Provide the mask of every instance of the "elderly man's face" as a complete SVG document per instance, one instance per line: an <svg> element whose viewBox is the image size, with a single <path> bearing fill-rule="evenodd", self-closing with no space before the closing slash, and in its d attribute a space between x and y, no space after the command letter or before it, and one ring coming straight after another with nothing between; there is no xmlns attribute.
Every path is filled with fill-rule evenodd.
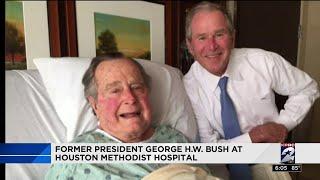
<svg viewBox="0 0 320 180"><path fill-rule="evenodd" d="M97 89L98 95L96 100L89 98L91 104L95 111L100 123L100 127L105 131L125 142L129 142L137 140L150 128L151 120L151 113L148 96L148 89L143 79L141 72L135 64L129 60L123 59L118 60L106 61L98 65L95 74L95 78L97 85Z"/></svg>
<svg viewBox="0 0 320 180"><path fill-rule="evenodd" d="M191 29L192 35L191 39L187 40L187 43L189 51L200 64L211 73L220 76L224 73L226 69L228 64L231 51L233 47L233 35L229 32L226 19L223 14L219 11L207 12L209 11L199 11L193 18L191 24Z"/></svg>

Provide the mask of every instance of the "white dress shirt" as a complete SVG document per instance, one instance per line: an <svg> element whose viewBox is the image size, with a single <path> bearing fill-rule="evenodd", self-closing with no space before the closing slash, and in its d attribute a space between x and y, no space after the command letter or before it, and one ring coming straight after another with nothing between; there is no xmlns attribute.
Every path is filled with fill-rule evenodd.
<svg viewBox="0 0 320 180"><path fill-rule="evenodd" d="M198 124L201 142L251 142L249 131L254 127L269 122L274 122L283 124L289 131L301 122L314 102L319 96L319 91L317 83L305 73L297 68L291 65L278 54L260 49L233 49L231 54L229 63L226 71L222 76L229 77L227 88L228 93L234 103L237 113L242 135L228 140L224 140L224 135L221 118L220 91L218 84L220 77L210 73L205 69L195 60L189 71L184 77L184 84L194 110ZM284 105L284 109L278 112L275 102L274 90L278 94L290 96Z"/></svg>

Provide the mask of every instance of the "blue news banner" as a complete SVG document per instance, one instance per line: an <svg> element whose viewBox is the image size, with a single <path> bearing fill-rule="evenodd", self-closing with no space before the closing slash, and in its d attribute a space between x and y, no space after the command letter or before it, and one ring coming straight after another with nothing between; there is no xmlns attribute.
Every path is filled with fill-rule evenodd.
<svg viewBox="0 0 320 180"><path fill-rule="evenodd" d="M51 144L49 143L8 143L2 144L1 142L0 147L0 163L51 163Z"/></svg>
<svg viewBox="0 0 320 180"><path fill-rule="evenodd" d="M223 143L160 143L139 143L139 147L141 146L141 152L136 152L140 154L148 155L152 158L154 154L159 154L159 153L167 158L170 155L182 156L183 155L189 155L195 157L195 159L191 161L185 160L171 162L168 159L168 163L204 163L208 164L223 163L244 163L255 164L264 163L273 164L272 171L284 171L299 172L303 169L301 164L320 164L320 156L314 156L313 152L320 152L320 143L245 143L241 144ZM45 163L47 164L56 163L56 161L51 159L56 155L52 148L63 146L66 148L75 146L76 145L60 144L59 145L48 143L0 143L0 163ZM94 155L105 155L103 151L94 152L88 151L81 154L87 156ZM124 155L125 154L129 156L136 155L136 153L119 151L114 153ZM78 155L80 154L71 150L63 153L68 157L73 154ZM92 144L82 145L80 144L78 148L90 146L93 150ZM152 147L154 146L157 150L148 151L148 146ZM106 148L107 146L98 144L98 150L102 150L101 147ZM100 161L90 163L106 163L105 159ZM234 147L241 147L241 150L233 151ZM223 149L228 151L219 151L219 147L223 147ZM174 152L174 148L180 149L181 151ZM160 152L159 148L165 150L164 152ZM127 146L125 145L117 144L116 146ZM169 150L173 152L168 153L165 151ZM148 163L155 161L153 158Z"/></svg>

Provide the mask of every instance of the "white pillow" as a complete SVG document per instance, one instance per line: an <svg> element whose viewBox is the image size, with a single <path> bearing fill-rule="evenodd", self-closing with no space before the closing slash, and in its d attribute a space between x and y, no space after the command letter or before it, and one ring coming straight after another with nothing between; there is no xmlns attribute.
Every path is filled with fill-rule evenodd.
<svg viewBox="0 0 320 180"><path fill-rule="evenodd" d="M91 58L81 58L66 57L62 58L38 58L33 60L40 73L46 88L57 113L64 124L67 128L67 140L70 141L76 136L97 126L97 120L84 96L83 90L82 79L84 73L89 66L91 61ZM184 88L182 80L182 74L178 69L162 64L144 60L136 59L144 68L146 72L152 78L150 99L151 101L153 123L169 124L180 131L188 137L190 141L194 142L197 136L197 127L192 108Z"/></svg>

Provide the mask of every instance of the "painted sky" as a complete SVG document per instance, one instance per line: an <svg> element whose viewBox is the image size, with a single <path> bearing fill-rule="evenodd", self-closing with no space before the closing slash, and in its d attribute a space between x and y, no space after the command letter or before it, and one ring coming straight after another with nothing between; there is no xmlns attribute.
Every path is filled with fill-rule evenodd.
<svg viewBox="0 0 320 180"><path fill-rule="evenodd" d="M6 1L5 4L5 15L6 20L11 22L11 23L15 24L17 28L18 28L21 33L24 33L23 28L23 7L22 2L18 1Z"/></svg>
<svg viewBox="0 0 320 180"><path fill-rule="evenodd" d="M107 29L114 33L117 43L119 51L128 51L132 50L137 51L150 51L150 21L130 18L99 13L94 13L95 22L96 40L97 45L97 34L99 34Z"/></svg>

